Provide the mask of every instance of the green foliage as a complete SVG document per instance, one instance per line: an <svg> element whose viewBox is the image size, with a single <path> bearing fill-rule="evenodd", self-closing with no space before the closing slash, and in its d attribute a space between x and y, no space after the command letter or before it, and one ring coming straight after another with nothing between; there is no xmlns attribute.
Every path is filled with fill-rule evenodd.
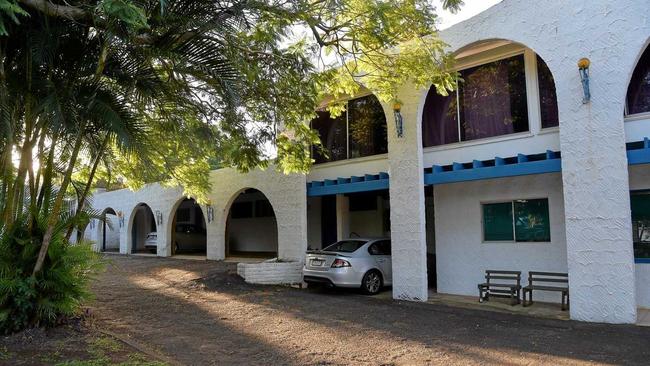
<svg viewBox="0 0 650 366"><path fill-rule="evenodd" d="M5 23L6 18L10 20L16 24L20 24L18 16L28 16L29 14L19 6L16 0L0 0L0 36L7 36L8 32Z"/></svg>
<svg viewBox="0 0 650 366"><path fill-rule="evenodd" d="M28 327L54 325L63 318L75 315L83 302L91 297L88 286L95 273L102 268L99 255L91 249L90 243L71 244L65 240L64 235L67 227L76 223L74 217L64 216L58 221L43 270L33 276L32 272L46 224L47 215L40 215L32 228L28 225L27 215L21 214L15 224L8 227L0 227L0 333L11 333Z"/></svg>
<svg viewBox="0 0 650 366"><path fill-rule="evenodd" d="M130 1L120 0L102 0L98 8L103 11L110 18L123 22L128 26L137 31L148 27L147 22L147 18L143 9L137 6Z"/></svg>

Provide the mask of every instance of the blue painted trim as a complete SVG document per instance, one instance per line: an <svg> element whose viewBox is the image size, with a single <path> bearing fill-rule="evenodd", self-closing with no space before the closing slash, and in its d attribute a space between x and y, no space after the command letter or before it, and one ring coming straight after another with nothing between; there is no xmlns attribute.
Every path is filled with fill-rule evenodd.
<svg viewBox="0 0 650 366"><path fill-rule="evenodd" d="M352 176L348 178L344 178L340 177L335 180L327 179L323 181L312 181L307 184L307 196L311 197L328 195L363 192L388 189L389 185L389 173L381 172L375 175L367 174L362 177L356 176Z"/></svg>
<svg viewBox="0 0 650 366"><path fill-rule="evenodd" d="M650 264L650 258L635 258L635 263L640 264Z"/></svg>
<svg viewBox="0 0 650 366"><path fill-rule="evenodd" d="M650 148L642 148L644 149L630 150L627 151L628 163L630 165L646 164L650 164Z"/></svg>
<svg viewBox="0 0 650 366"><path fill-rule="evenodd" d="M561 160L557 159L533 161L511 164L505 164L505 159L495 160L495 166L484 167L473 169L459 170L425 174L425 184L430 185L468 181L527 175L560 172L561 170Z"/></svg>

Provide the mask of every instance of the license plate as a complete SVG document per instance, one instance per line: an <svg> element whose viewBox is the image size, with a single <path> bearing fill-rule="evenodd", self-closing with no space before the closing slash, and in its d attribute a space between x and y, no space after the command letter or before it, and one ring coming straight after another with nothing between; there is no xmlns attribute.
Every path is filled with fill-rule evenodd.
<svg viewBox="0 0 650 366"><path fill-rule="evenodd" d="M311 260L311 265L314 266L322 266L322 265L324 261L322 260L315 259Z"/></svg>

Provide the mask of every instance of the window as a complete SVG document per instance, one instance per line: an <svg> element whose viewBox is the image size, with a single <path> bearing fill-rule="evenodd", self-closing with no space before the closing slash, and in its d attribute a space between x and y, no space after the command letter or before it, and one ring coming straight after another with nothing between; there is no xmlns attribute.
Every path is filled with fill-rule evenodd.
<svg viewBox="0 0 650 366"><path fill-rule="evenodd" d="M482 205L483 217L483 235L484 241L546 242L550 242L550 225L548 199L531 199L527 200L518 200L507 202L484 204Z"/></svg>
<svg viewBox="0 0 650 366"><path fill-rule="evenodd" d="M364 245L368 241L356 240L344 240L335 243L323 249L323 251L330 251L339 252L350 253L354 252Z"/></svg>
<svg viewBox="0 0 650 366"><path fill-rule="evenodd" d="M650 112L650 47L648 47L642 55L633 73L627 92L626 104L627 110L627 114L635 114L647 112Z"/></svg>
<svg viewBox="0 0 650 366"><path fill-rule="evenodd" d="M650 258L650 192L644 192L642 193L632 193L631 198L631 207L633 234L634 252L635 258Z"/></svg>
<svg viewBox="0 0 650 366"><path fill-rule="evenodd" d="M311 121L311 125L318 133L324 148L329 153L328 157L313 148L313 157L317 163L382 154L387 152L387 135L385 114L379 101L373 94L365 97L350 100L347 104L346 112L336 118L331 118L328 112L321 111L317 113L317 118Z"/></svg>
<svg viewBox="0 0 650 366"><path fill-rule="evenodd" d="M461 141L467 141L529 131L524 55L519 55L459 71L460 78L456 92L446 96L438 95L433 86L425 102L423 120L423 143L424 147L441 145Z"/></svg>
<svg viewBox="0 0 650 366"><path fill-rule="evenodd" d="M374 243L369 246L368 249L369 254L374 255L391 255L391 242L388 240L382 240Z"/></svg>
<svg viewBox="0 0 650 366"><path fill-rule="evenodd" d="M373 211L377 210L377 202L378 196L376 192L364 192L362 193L358 193L352 194L348 196L349 202L349 212L366 211Z"/></svg>
<svg viewBox="0 0 650 366"><path fill-rule="evenodd" d="M550 70L541 57L536 56L537 64L537 71L539 90L541 121L542 128L546 128L559 126L559 121L557 99L554 79Z"/></svg>

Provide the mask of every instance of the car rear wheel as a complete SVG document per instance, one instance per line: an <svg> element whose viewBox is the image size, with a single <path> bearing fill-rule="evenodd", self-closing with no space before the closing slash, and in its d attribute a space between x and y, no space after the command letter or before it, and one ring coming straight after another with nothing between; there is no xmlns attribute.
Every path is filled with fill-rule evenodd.
<svg viewBox="0 0 650 366"><path fill-rule="evenodd" d="M368 295L374 295L380 292L382 285L382 280L381 273L376 270L372 270L367 272L364 276L362 280L362 284L361 288L362 292Z"/></svg>

